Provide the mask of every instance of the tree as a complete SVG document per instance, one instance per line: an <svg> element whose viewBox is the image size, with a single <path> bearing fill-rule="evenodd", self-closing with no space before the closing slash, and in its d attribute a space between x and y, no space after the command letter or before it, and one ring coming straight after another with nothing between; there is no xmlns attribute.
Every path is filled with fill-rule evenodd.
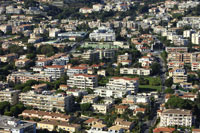
<svg viewBox="0 0 200 133"><path fill-rule="evenodd" d="M53 46L49 45L42 45L44 46L40 46L38 50L40 54L45 54L47 56L51 56L55 54L56 52L56 50Z"/></svg>
<svg viewBox="0 0 200 133"><path fill-rule="evenodd" d="M169 88L167 88L166 90L165 88L165 93L174 94L175 91L173 89Z"/></svg>
<svg viewBox="0 0 200 133"><path fill-rule="evenodd" d="M167 87L171 87L173 83L173 78L171 77L169 78L165 81L165 84Z"/></svg>
<svg viewBox="0 0 200 133"><path fill-rule="evenodd" d="M159 63L153 63L151 67L152 71L152 75L155 75L160 74L161 70L161 67Z"/></svg>
<svg viewBox="0 0 200 133"><path fill-rule="evenodd" d="M80 105L81 110L82 112L89 111L89 110L91 106L91 104L89 103L84 103Z"/></svg>

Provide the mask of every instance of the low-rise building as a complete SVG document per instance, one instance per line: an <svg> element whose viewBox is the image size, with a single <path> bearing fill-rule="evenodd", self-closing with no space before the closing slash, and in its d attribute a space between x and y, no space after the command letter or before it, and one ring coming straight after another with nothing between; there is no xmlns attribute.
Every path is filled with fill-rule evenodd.
<svg viewBox="0 0 200 133"><path fill-rule="evenodd" d="M151 74L151 70L150 69L142 68L120 68L120 74L124 74L128 75L132 74L130 75L142 75L146 76Z"/></svg>
<svg viewBox="0 0 200 133"><path fill-rule="evenodd" d="M179 126L183 126L190 127L192 126L193 118L191 110L187 110L173 109L167 109L162 111L160 119L161 119L160 126L166 127L169 126L175 126L175 125Z"/></svg>
<svg viewBox="0 0 200 133"><path fill-rule="evenodd" d="M17 67L21 67L19 68L27 66L30 62L32 60L26 59L19 59L15 61L15 66Z"/></svg>
<svg viewBox="0 0 200 133"><path fill-rule="evenodd" d="M66 122L70 122L72 119L72 117L71 116L59 113L50 112L35 110L25 110L19 115L22 116L24 117L22 118L28 118L26 117L33 118L43 119L50 120L54 120Z"/></svg>
<svg viewBox="0 0 200 133"><path fill-rule="evenodd" d="M115 112L117 112L119 114L123 114L128 108L128 106L126 105L116 105L115 108Z"/></svg>
<svg viewBox="0 0 200 133"><path fill-rule="evenodd" d="M18 56L16 55L18 54L11 53L13 54L8 54L0 56L0 61L6 63L6 62L10 62L14 60L15 58L16 60Z"/></svg>
<svg viewBox="0 0 200 133"><path fill-rule="evenodd" d="M144 104L148 104L150 101L149 96L139 95L127 95L126 98L125 97L122 101L123 104L141 104L139 103Z"/></svg>
<svg viewBox="0 0 200 133"><path fill-rule="evenodd" d="M87 74L87 69L89 68L85 67L75 66L76 67L71 67L71 68L67 70L67 75L69 76L73 76L75 74Z"/></svg>
<svg viewBox="0 0 200 133"><path fill-rule="evenodd" d="M123 130L129 132L133 129L134 125L134 123L132 122L127 121L123 119L117 118L114 123L116 126L120 126Z"/></svg>
<svg viewBox="0 0 200 133"><path fill-rule="evenodd" d="M173 133L175 130L175 128L163 127L158 127L160 128L155 128L153 131L153 133Z"/></svg>
<svg viewBox="0 0 200 133"><path fill-rule="evenodd" d="M175 69L170 71L169 72L169 76L173 78L173 82L176 83L180 83L187 82L187 74L185 70L186 69Z"/></svg>

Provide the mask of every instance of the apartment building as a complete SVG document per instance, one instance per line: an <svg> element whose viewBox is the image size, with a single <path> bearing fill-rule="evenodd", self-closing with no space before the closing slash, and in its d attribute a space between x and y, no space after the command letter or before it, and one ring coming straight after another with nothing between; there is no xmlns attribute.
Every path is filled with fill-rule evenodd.
<svg viewBox="0 0 200 133"><path fill-rule="evenodd" d="M63 112L72 110L71 109L73 104L72 102L71 96L67 96L62 94L57 94L57 95L51 92L47 91L43 91L42 93L38 93L35 91L31 91L24 93L20 93L19 98L19 102L22 102L24 105L29 106L33 106L33 108L36 108L42 110L52 111L53 108L57 108L55 109L59 110Z"/></svg>
<svg viewBox="0 0 200 133"><path fill-rule="evenodd" d="M111 78L110 78L108 83L106 84L107 88L109 88L115 90L129 90L133 93L137 93L138 89L138 84L139 86L138 79L139 78L135 78L121 77L113 77Z"/></svg>
<svg viewBox="0 0 200 133"><path fill-rule="evenodd" d="M6 101L13 105L18 103L18 96L20 91L18 90L14 90L10 88L6 88L5 90L1 90L0 93L0 102L2 102Z"/></svg>
<svg viewBox="0 0 200 133"><path fill-rule="evenodd" d="M19 115L22 116L24 118L30 117L28 118L34 118L49 120L54 120L66 122L70 122L72 119L72 117L71 116L59 113L50 112L35 110L25 110Z"/></svg>
<svg viewBox="0 0 200 133"><path fill-rule="evenodd" d="M108 104L93 104L92 107L93 111L97 113L107 114L106 113L108 112L109 106Z"/></svg>
<svg viewBox="0 0 200 133"><path fill-rule="evenodd" d="M176 52L183 53L187 53L188 51L188 47L166 47L165 50L167 53L178 53Z"/></svg>
<svg viewBox="0 0 200 133"><path fill-rule="evenodd" d="M46 76L49 76L53 78L51 79L55 79L53 80L58 79L63 75L64 75L64 66L54 65L52 66L45 66L44 72Z"/></svg>
<svg viewBox="0 0 200 133"><path fill-rule="evenodd" d="M117 62L118 64L127 65L131 65L132 63L132 55L127 53L126 53L122 55L118 55Z"/></svg>
<svg viewBox="0 0 200 133"><path fill-rule="evenodd" d="M184 62L169 62L167 63L168 69L181 68L183 69L184 67Z"/></svg>
<svg viewBox="0 0 200 133"><path fill-rule="evenodd" d="M169 76L173 78L173 83L180 83L187 82L187 74L185 70L186 69L176 69L169 71Z"/></svg>
<svg viewBox="0 0 200 133"><path fill-rule="evenodd" d="M36 123L32 122L23 121L19 119L17 119L13 117L5 116L1 116L0 119L0 128L1 126L0 132L5 133L36 133Z"/></svg>
<svg viewBox="0 0 200 133"><path fill-rule="evenodd" d="M38 74L34 74L30 72L24 71L16 71L14 72L13 72L7 76L7 81L9 82L20 83L24 83L28 81L28 80L32 80L41 81L50 82L52 81L52 77L46 75Z"/></svg>
<svg viewBox="0 0 200 133"><path fill-rule="evenodd" d="M191 63L191 53L169 53L168 56L167 60L169 61L167 62L178 62Z"/></svg>
<svg viewBox="0 0 200 133"><path fill-rule="evenodd" d="M200 33L193 33L191 38L191 42L194 44L198 44L196 45L200 44Z"/></svg>
<svg viewBox="0 0 200 133"><path fill-rule="evenodd" d="M100 27L96 30L95 30L91 33L89 35L90 40L95 41L115 41L116 39L115 33L114 30L111 29L106 27Z"/></svg>
<svg viewBox="0 0 200 133"><path fill-rule="evenodd" d="M105 87L97 87L99 88L95 88L94 91L95 95L97 95L103 97L108 97L121 98L125 95L127 94L131 94L131 90L118 90L112 89Z"/></svg>
<svg viewBox="0 0 200 133"><path fill-rule="evenodd" d="M191 69L192 71L196 71L200 70L200 62L195 62L191 64Z"/></svg>
<svg viewBox="0 0 200 133"><path fill-rule="evenodd" d="M75 66L76 67L71 67L71 68L67 70L67 75L69 76L73 76L75 74L87 74L87 69L89 68L85 67Z"/></svg>
<svg viewBox="0 0 200 133"><path fill-rule="evenodd" d="M166 109L162 111L160 118L161 119L160 126L163 127L173 126L177 125L178 126L182 126L191 127L192 125L193 119L191 110L187 110L173 109Z"/></svg>
<svg viewBox="0 0 200 133"><path fill-rule="evenodd" d="M70 76L69 79L68 81L67 79L67 85L71 87L75 87L75 86L81 89L84 89L89 88L93 89L93 88L98 86L98 79L96 75L80 74L75 74L74 76Z"/></svg>
<svg viewBox="0 0 200 133"><path fill-rule="evenodd" d="M20 68L23 67L24 67L29 64L31 60L27 59L20 59L15 61L15 66Z"/></svg>
<svg viewBox="0 0 200 133"><path fill-rule="evenodd" d="M98 96L97 95L89 94L84 96L83 97L83 98L81 102L82 103L96 103L98 100Z"/></svg>
<svg viewBox="0 0 200 133"><path fill-rule="evenodd" d="M93 61L99 60L99 52L95 50L90 50L86 51L81 55L82 59Z"/></svg>
<svg viewBox="0 0 200 133"><path fill-rule="evenodd" d="M123 104L138 104L139 103L143 104L147 104L151 101L150 100L149 96L141 95L127 95L126 98L125 97L122 101Z"/></svg>
<svg viewBox="0 0 200 133"><path fill-rule="evenodd" d="M151 70L150 69L140 68L120 68L120 74L134 75L142 75L146 76L151 74Z"/></svg>

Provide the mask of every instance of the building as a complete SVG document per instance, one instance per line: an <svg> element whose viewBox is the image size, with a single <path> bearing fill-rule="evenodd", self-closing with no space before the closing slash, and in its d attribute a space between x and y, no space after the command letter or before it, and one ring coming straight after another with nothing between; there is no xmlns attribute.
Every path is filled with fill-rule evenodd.
<svg viewBox="0 0 200 133"><path fill-rule="evenodd" d="M126 98L125 97L122 101L123 104L148 104L150 101L149 96L141 95L127 95Z"/></svg>
<svg viewBox="0 0 200 133"><path fill-rule="evenodd" d="M118 64L127 65L131 65L132 63L132 55L130 54L126 53L123 55L118 55L117 62Z"/></svg>
<svg viewBox="0 0 200 133"><path fill-rule="evenodd" d="M89 68L85 67L75 66L76 67L71 67L71 68L67 70L67 75L69 76L73 76L75 74L87 74L87 69Z"/></svg>
<svg viewBox="0 0 200 133"><path fill-rule="evenodd" d="M19 98L19 102L22 102L24 105L29 106L33 106L33 108L36 108L42 110L52 111L54 108L63 112L68 111L70 111L72 107L73 103L71 96L68 96L60 94L55 94L51 92L47 91L43 91L42 93L37 93L34 91L30 91L25 93L20 93Z"/></svg>
<svg viewBox="0 0 200 133"><path fill-rule="evenodd" d="M36 124L34 123L28 122L26 121L22 121L18 119L12 117L6 116L0 116L0 128L1 126L0 132L5 133L36 133Z"/></svg>
<svg viewBox="0 0 200 133"><path fill-rule="evenodd" d="M107 114L106 113L108 112L109 106L108 104L93 104L92 107L93 111L97 113Z"/></svg>
<svg viewBox="0 0 200 133"><path fill-rule="evenodd" d="M121 127L124 131L129 132L133 129L134 125L134 123L132 122L127 121L123 119L117 118L114 123L115 125Z"/></svg>
<svg viewBox="0 0 200 133"><path fill-rule="evenodd" d="M120 74L129 75L142 75L147 76L151 74L151 70L150 69L142 68L120 68Z"/></svg>
<svg viewBox="0 0 200 133"><path fill-rule="evenodd" d="M15 61L15 66L18 67L22 68L23 67L27 66L30 62L30 60L28 59L20 59Z"/></svg>
<svg viewBox="0 0 200 133"><path fill-rule="evenodd" d="M36 118L46 120L54 120L66 122L70 122L73 118L71 116L59 113L50 112L35 110L25 110L19 115L24 117L22 118L28 118L26 117L32 118Z"/></svg>
<svg viewBox="0 0 200 133"><path fill-rule="evenodd" d="M115 112L117 112L119 114L123 114L128 108L128 106L124 105L116 105L115 108Z"/></svg>
<svg viewBox="0 0 200 133"><path fill-rule="evenodd" d="M98 100L98 96L97 95L89 94L84 96L83 97L83 98L81 102L82 103L96 103Z"/></svg>
<svg viewBox="0 0 200 133"><path fill-rule="evenodd" d="M6 101L13 105L18 103L18 96L20 91L18 90L13 90L10 88L6 88L5 90L1 90L0 93L0 102L2 102Z"/></svg>
<svg viewBox="0 0 200 133"><path fill-rule="evenodd" d="M64 76L64 66L56 65L52 65L54 66L45 66L44 72L46 77L47 76L52 77L52 79L59 79L63 74Z"/></svg>
<svg viewBox="0 0 200 133"><path fill-rule="evenodd" d="M198 44L196 45L200 44L200 33L193 33L191 38L191 42L194 44Z"/></svg>
<svg viewBox="0 0 200 133"><path fill-rule="evenodd" d="M116 40L115 33L112 29L105 27L99 27L98 29L93 31L93 32L89 34L89 37L91 41L115 41Z"/></svg>
<svg viewBox="0 0 200 133"><path fill-rule="evenodd" d="M6 62L10 62L14 60L15 59L17 59L18 55L13 53L9 54L0 56L0 61L6 63Z"/></svg>
<svg viewBox="0 0 200 133"><path fill-rule="evenodd" d="M116 90L129 90L133 93L137 93L138 91L138 87L139 83L138 82L138 78L134 78L120 77L113 77L111 78L110 78L108 83L106 84L107 88L113 89Z"/></svg>
<svg viewBox="0 0 200 133"><path fill-rule="evenodd" d="M68 81L67 79L67 85L71 87L77 87L81 89L91 88L92 89L98 86L98 79L96 75L80 74L75 74L74 76L70 76L69 79Z"/></svg>
<svg viewBox="0 0 200 133"><path fill-rule="evenodd" d="M79 124L70 124L62 121L58 121L52 120L51 121L47 120L44 120L37 123L37 128L40 129L47 129L48 131L52 131L56 129L56 131L59 131L61 129L67 132L72 133L80 131L81 127Z"/></svg>
<svg viewBox="0 0 200 133"><path fill-rule="evenodd" d="M107 97L122 98L124 95L129 94L130 95L131 94L131 90L121 90L113 89L105 87L96 87L98 88L94 88L94 92L96 96L97 95L103 97Z"/></svg>
<svg viewBox="0 0 200 133"><path fill-rule="evenodd" d="M169 72L169 76L173 78L173 83L180 83L187 82L187 74L185 70L186 69L174 69L170 71Z"/></svg>
<svg viewBox="0 0 200 133"><path fill-rule="evenodd" d="M167 109L162 111L160 119L161 119L160 124L161 127L173 126L177 125L178 126L182 126L191 127L192 125L193 119L191 110L187 110L173 109Z"/></svg>
<svg viewBox="0 0 200 133"><path fill-rule="evenodd" d="M186 63L182 62L169 62L167 63L168 69L171 69L180 68L183 69L184 68L184 64Z"/></svg>
<svg viewBox="0 0 200 133"><path fill-rule="evenodd" d="M158 127L160 128L155 128L153 131L153 133L173 133L175 130L175 128L163 127Z"/></svg>
<svg viewBox="0 0 200 133"><path fill-rule="evenodd" d="M86 51L81 55L82 59L87 60L94 61L99 60L99 52L95 50L89 50L87 51Z"/></svg>
<svg viewBox="0 0 200 133"><path fill-rule="evenodd" d="M59 33L58 36L60 38L64 38L69 39L70 37L81 38L85 37L87 34L86 32L66 32L64 33Z"/></svg>
<svg viewBox="0 0 200 133"><path fill-rule="evenodd" d="M178 53L176 52L181 53L187 53L188 51L188 47L166 47L165 50L167 53Z"/></svg>
<svg viewBox="0 0 200 133"><path fill-rule="evenodd" d="M24 71L15 71L17 72L13 72L7 76L7 81L9 82L20 83L24 83L28 81L29 80L43 81L47 82L51 82L52 80L53 79L49 76L44 75L40 74L34 74L30 72Z"/></svg>
<svg viewBox="0 0 200 133"><path fill-rule="evenodd" d="M191 69L192 71L196 71L200 70L200 63L199 62L195 62L191 64Z"/></svg>
<svg viewBox="0 0 200 133"><path fill-rule="evenodd" d="M92 8L84 7L82 8L81 9L80 7L79 12L85 14L94 12L93 11L93 9Z"/></svg>

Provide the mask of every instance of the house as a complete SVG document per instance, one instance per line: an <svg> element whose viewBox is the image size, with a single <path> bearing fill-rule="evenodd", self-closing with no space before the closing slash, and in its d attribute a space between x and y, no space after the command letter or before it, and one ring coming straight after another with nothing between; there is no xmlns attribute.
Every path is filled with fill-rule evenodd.
<svg viewBox="0 0 200 133"><path fill-rule="evenodd" d="M145 114L146 110L145 108L137 108L132 112L134 112L133 115L138 115L136 114L141 113Z"/></svg>
<svg viewBox="0 0 200 133"><path fill-rule="evenodd" d="M99 124L103 124L103 121L99 119L93 118L94 117L87 119L89 120L84 121L84 125L85 124L89 127L93 126L91 125Z"/></svg>
<svg viewBox="0 0 200 133"><path fill-rule="evenodd" d="M25 110L19 115L22 116L24 117L22 118L28 118L26 117L32 118L36 118L46 120L54 120L66 122L70 122L73 118L71 116L59 113L50 112L35 110Z"/></svg>
<svg viewBox="0 0 200 133"><path fill-rule="evenodd" d="M67 89L66 92L67 95L72 95L76 97L80 97L88 94L87 90L77 89Z"/></svg>
<svg viewBox="0 0 200 133"><path fill-rule="evenodd" d="M115 107L115 111L119 114L123 114L128 108L128 106L124 105L116 105Z"/></svg>
<svg viewBox="0 0 200 133"><path fill-rule="evenodd" d="M32 60L26 59L19 59L15 61L15 66L21 68L27 66L30 62Z"/></svg>
<svg viewBox="0 0 200 133"><path fill-rule="evenodd" d="M104 124L98 123L94 125L92 125L90 130L88 130L88 133L104 133L104 132L107 128L108 127Z"/></svg>
<svg viewBox="0 0 200 133"><path fill-rule="evenodd" d="M71 67L71 68L67 70L67 75L69 76L73 76L75 74L87 74L87 69L89 68L85 67L75 66L76 67Z"/></svg>
<svg viewBox="0 0 200 133"><path fill-rule="evenodd" d="M114 126L109 127L108 130L109 133L124 133L123 127L114 125Z"/></svg>
<svg viewBox="0 0 200 133"><path fill-rule="evenodd" d="M163 127L158 127L160 128L155 128L153 131L153 133L173 133L175 130L175 128Z"/></svg>
<svg viewBox="0 0 200 133"><path fill-rule="evenodd" d="M14 61L12 60L17 59L18 55L14 53L10 53L12 54L8 54L0 56L0 61L5 63L7 62Z"/></svg>
<svg viewBox="0 0 200 133"><path fill-rule="evenodd" d="M127 95L126 98L122 99L122 103L125 104L139 104L137 103L144 104L148 104L150 100L149 97L150 96L140 95Z"/></svg>
<svg viewBox="0 0 200 133"><path fill-rule="evenodd" d="M124 131L129 131L133 129L134 125L134 123L133 122L125 121L124 119L118 118L117 118L114 123L116 126L120 126Z"/></svg>
<svg viewBox="0 0 200 133"><path fill-rule="evenodd" d="M93 9L92 8L84 7L82 8L81 9L80 7L79 12L85 14L94 12L93 11Z"/></svg>
<svg viewBox="0 0 200 133"><path fill-rule="evenodd" d="M200 129L192 129L192 133L200 133Z"/></svg>

